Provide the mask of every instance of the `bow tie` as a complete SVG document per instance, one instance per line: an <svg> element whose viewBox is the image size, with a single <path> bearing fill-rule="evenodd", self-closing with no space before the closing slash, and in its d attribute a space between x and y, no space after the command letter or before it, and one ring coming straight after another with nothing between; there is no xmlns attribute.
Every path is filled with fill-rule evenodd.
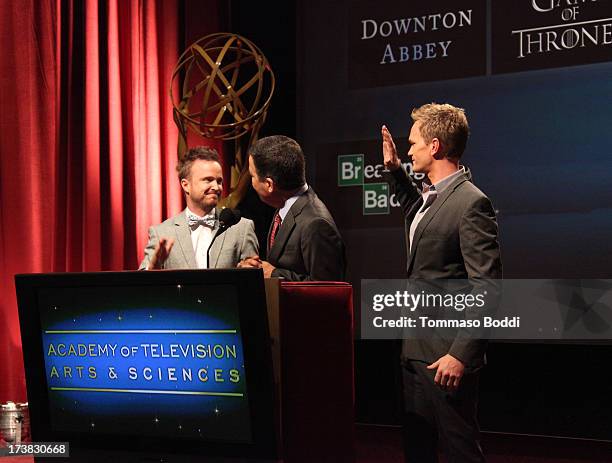
<svg viewBox="0 0 612 463"><path fill-rule="evenodd" d="M216 221L216 216L214 212L211 213L203 217L200 217L188 211L186 215L188 225L193 229L197 228L197 226L201 225L206 226L212 229L215 227Z"/></svg>
<svg viewBox="0 0 612 463"><path fill-rule="evenodd" d="M437 190L436 190L434 185L431 185L427 183L423 182L422 187L422 192L423 194L429 192L429 191L436 192L435 194L437 194Z"/></svg>

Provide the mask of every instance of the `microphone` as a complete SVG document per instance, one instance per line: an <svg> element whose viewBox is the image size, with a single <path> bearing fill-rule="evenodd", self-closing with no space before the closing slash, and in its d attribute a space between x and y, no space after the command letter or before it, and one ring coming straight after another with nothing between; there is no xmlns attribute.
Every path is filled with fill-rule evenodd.
<svg viewBox="0 0 612 463"><path fill-rule="evenodd" d="M221 228L223 231L239 222L241 218L241 212L237 209L223 208L219 215L220 229L217 235L221 233Z"/></svg>
<svg viewBox="0 0 612 463"><path fill-rule="evenodd" d="M219 228L217 232L213 237L209 246L207 250L208 262L208 268L211 269L210 255L210 251L213 244L216 238L218 237L228 229L239 222L241 218L241 212L237 209L223 208L219 215Z"/></svg>

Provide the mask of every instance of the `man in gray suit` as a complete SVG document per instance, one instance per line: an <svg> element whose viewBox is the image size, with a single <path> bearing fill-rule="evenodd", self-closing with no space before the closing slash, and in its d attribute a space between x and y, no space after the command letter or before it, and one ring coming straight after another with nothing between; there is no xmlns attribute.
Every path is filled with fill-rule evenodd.
<svg viewBox="0 0 612 463"><path fill-rule="evenodd" d="M469 279L475 288L487 281L501 278L502 269L495 212L490 201L471 181L470 172L458 163L466 146L469 130L467 119L463 110L450 105L431 103L412 111L413 124L409 136L409 152L414 172L426 175L421 191L414 185L401 165L391 134L384 125L382 131L384 165L391 173L396 194L404 210L408 256L407 271L409 279L429 280L436 279ZM424 339L404 339L402 349L402 369L405 416L404 437L406 460L424 463L437 461L437 442L441 441L452 462L481 462L485 460L480 447L477 417L478 372L485 362L486 341L457 330L455 336L439 337L434 335Z"/></svg>
<svg viewBox="0 0 612 463"><path fill-rule="evenodd" d="M270 136L257 141L250 149L249 166L253 188L263 202L277 209L268 236L268 261L261 260L257 254L240 265L263 268L265 277L281 277L291 281L318 280L343 281L345 273L345 253L344 244L330 212L305 180L305 159L301 148L295 140L284 136Z"/></svg>
<svg viewBox="0 0 612 463"><path fill-rule="evenodd" d="M186 198L187 208L179 214L149 229L149 241L145 249L144 258L140 265L140 269L178 269L235 268L241 260L258 253L258 245L253 222L243 218L237 223L216 236L220 231L219 212L216 208L222 192L222 170L218 153L213 148L197 147L189 150L177 165L178 177Z"/></svg>

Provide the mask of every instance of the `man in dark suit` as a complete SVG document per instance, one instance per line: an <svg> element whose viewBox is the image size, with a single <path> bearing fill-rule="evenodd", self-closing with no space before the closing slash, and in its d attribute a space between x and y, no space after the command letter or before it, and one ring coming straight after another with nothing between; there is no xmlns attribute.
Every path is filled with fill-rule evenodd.
<svg viewBox="0 0 612 463"><path fill-rule="evenodd" d="M249 154L249 170L252 177L253 188L263 202L277 209L268 236L268 261L262 260L257 256L242 262L238 266L263 267L265 277L281 277L291 281L317 280L343 281L345 273L345 250L341 236L329 211L310 186L305 182L305 162L302 150L298 143L290 138L278 135L260 139L251 148Z"/></svg>
<svg viewBox="0 0 612 463"><path fill-rule="evenodd" d="M450 105L432 103L413 110L408 152L414 172L425 174L423 189L417 189L402 166L390 133L384 125L382 131L384 164L391 173L396 194L404 210L408 254L407 271L409 279L429 280L436 279L465 279L472 283L472 291L482 290L487 281L501 278L502 269L495 212L489 199L472 183L469 171L459 164L467 142L469 127L464 111ZM478 372L485 362L486 341L458 328L453 336L431 336L420 339L404 339L402 347L402 368L405 415L404 438L406 461L424 463L437 461L437 441L441 442L451 462L483 462L484 458L479 442L479 429L477 419Z"/></svg>

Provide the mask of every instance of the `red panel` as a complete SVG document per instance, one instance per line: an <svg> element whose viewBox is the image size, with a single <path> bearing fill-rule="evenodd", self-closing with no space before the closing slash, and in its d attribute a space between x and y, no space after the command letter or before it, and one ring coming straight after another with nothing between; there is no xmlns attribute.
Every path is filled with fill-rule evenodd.
<svg viewBox="0 0 612 463"><path fill-rule="evenodd" d="M282 425L285 462L354 462L354 371L352 286L346 283L314 282L286 282L281 285L280 305L282 360Z"/></svg>

